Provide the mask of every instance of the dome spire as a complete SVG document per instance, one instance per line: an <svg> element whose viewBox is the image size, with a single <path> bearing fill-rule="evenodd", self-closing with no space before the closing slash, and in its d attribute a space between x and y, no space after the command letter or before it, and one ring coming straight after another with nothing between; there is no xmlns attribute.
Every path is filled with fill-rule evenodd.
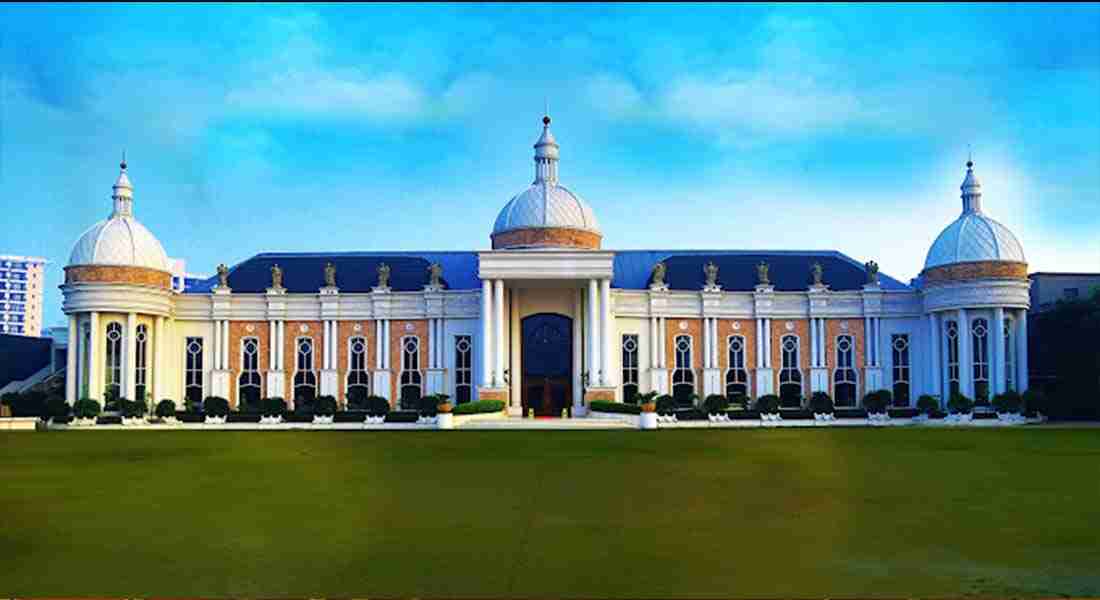
<svg viewBox="0 0 1100 600"><path fill-rule="evenodd" d="M963 204L963 213L982 213L982 200L981 183L974 173L973 168L974 163L970 157L966 163L967 171L963 182L960 187L962 192L961 197Z"/></svg>
<svg viewBox="0 0 1100 600"><path fill-rule="evenodd" d="M112 217L120 216L123 217L133 217L133 189L127 174L127 165L125 157L125 151L123 151L122 161L120 163L120 173L112 189L113 209Z"/></svg>
<svg viewBox="0 0 1100 600"><path fill-rule="evenodd" d="M535 152L534 159L536 166L535 183L556 184L558 180L558 169L559 147L550 129L551 118L546 113L542 120L543 124L543 130L541 135L534 146Z"/></svg>

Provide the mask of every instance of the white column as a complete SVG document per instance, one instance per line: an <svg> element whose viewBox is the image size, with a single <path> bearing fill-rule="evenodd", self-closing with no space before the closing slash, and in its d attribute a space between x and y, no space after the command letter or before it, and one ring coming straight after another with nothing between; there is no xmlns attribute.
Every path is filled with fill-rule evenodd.
<svg viewBox="0 0 1100 600"><path fill-rule="evenodd" d="M428 369L436 369L437 340L436 335L436 320L432 317L429 321L428 334L429 354Z"/></svg>
<svg viewBox="0 0 1100 600"><path fill-rule="evenodd" d="M99 400L103 400L103 391L100 376L102 372L102 366L100 363L102 336L100 330L100 324L99 313L94 311L90 313L90 333L88 345L88 376L89 386L88 396L93 399Z"/></svg>
<svg viewBox="0 0 1100 600"><path fill-rule="evenodd" d="M587 324L588 368L590 386L595 387L599 385L600 381L598 374L600 366L599 353L600 348L598 339L599 323L597 310L598 302L598 287L597 280L590 278L589 283L587 306Z"/></svg>
<svg viewBox="0 0 1100 600"><path fill-rule="evenodd" d="M383 368L388 371L392 369L391 352L391 330L392 324L390 319L383 319Z"/></svg>
<svg viewBox="0 0 1100 600"><path fill-rule="evenodd" d="M659 317L658 328L659 345L658 352L658 360L660 368L667 368L667 324L666 317Z"/></svg>
<svg viewBox="0 0 1100 600"><path fill-rule="evenodd" d="M164 339L165 323L166 317L160 316L156 318L154 325L152 372L152 381L153 407L164 397L163 386L164 382L163 369Z"/></svg>
<svg viewBox="0 0 1100 600"><path fill-rule="evenodd" d="M384 365L383 357L384 349L383 343L384 333L383 321L380 319L375 319L375 333L376 359L375 370L382 370Z"/></svg>
<svg viewBox="0 0 1100 600"><path fill-rule="evenodd" d="M229 320L223 320L223 345L222 368L228 371L230 363L229 358L230 347Z"/></svg>
<svg viewBox="0 0 1100 600"><path fill-rule="evenodd" d="M755 320L755 360L755 367L759 369L763 368L763 339L764 335L763 330L763 319L757 317Z"/></svg>
<svg viewBox="0 0 1100 600"><path fill-rule="evenodd" d="M66 362L66 402L71 406L75 403L77 390L76 380L77 376L77 354L79 349L77 337L78 335L77 316L74 314L70 314L69 321Z"/></svg>
<svg viewBox="0 0 1100 600"><path fill-rule="evenodd" d="M959 368L960 391L972 400L974 399L973 376L973 360L971 346L971 328L966 309L958 309Z"/></svg>
<svg viewBox="0 0 1100 600"><path fill-rule="evenodd" d="M811 367L814 368L820 367L820 359L819 336L818 325L819 319L815 318L811 318L810 325L811 363Z"/></svg>
<svg viewBox="0 0 1100 600"><path fill-rule="evenodd" d="M1005 319L1003 307L995 307L994 312L992 338L989 356L990 362L990 372L991 396L1005 392L1005 346L1004 327Z"/></svg>
<svg viewBox="0 0 1100 600"><path fill-rule="evenodd" d="M936 313L929 313L928 318L929 346L929 380L931 383L927 388L934 394L938 394L942 395L943 384L940 376L940 340L938 320Z"/></svg>
<svg viewBox="0 0 1100 600"><path fill-rule="evenodd" d="M1016 378L1017 384L1017 389L1021 394L1028 389L1028 346L1027 319L1028 315L1026 310L1020 310L1018 316L1015 320L1018 324L1017 328L1016 343L1017 347L1016 364L1017 374Z"/></svg>
<svg viewBox="0 0 1100 600"><path fill-rule="evenodd" d="M614 336L611 310L610 279L602 279L601 284L601 323L602 327L601 358L602 384L606 387L614 387L615 381L611 367L611 341Z"/></svg>
<svg viewBox="0 0 1100 600"><path fill-rule="evenodd" d="M125 396L132 400L136 400L136 325L136 313L130 312L127 316L127 321L126 334L124 346L125 366L125 371L123 379L124 383Z"/></svg>
<svg viewBox="0 0 1100 600"><path fill-rule="evenodd" d="M494 377L495 387L501 388L505 387L504 373L505 365L506 348L504 344L504 319L503 280L497 279L494 283L494 340L495 358Z"/></svg>
<svg viewBox="0 0 1100 600"><path fill-rule="evenodd" d="M657 351L658 345L658 339L657 318L650 316L650 333L649 337L650 357L650 368L653 369L658 367L658 355Z"/></svg>
<svg viewBox="0 0 1100 600"><path fill-rule="evenodd" d="M493 383L492 322L492 285L490 280L482 280L481 308L482 336L481 352L482 374L482 386L491 387Z"/></svg>
<svg viewBox="0 0 1100 600"><path fill-rule="evenodd" d="M823 368L827 367L826 344L826 330L824 318L818 318L818 343L819 367Z"/></svg>
<svg viewBox="0 0 1100 600"><path fill-rule="evenodd" d="M213 323L213 361L210 367L214 370L220 370L221 352L221 321L216 319Z"/></svg>
<svg viewBox="0 0 1100 600"><path fill-rule="evenodd" d="M277 358L276 369L283 372L286 368L285 353L285 321L279 320L277 323L278 341L276 349Z"/></svg>
<svg viewBox="0 0 1100 600"><path fill-rule="evenodd" d="M772 347L771 332L772 318L764 318L764 345L765 349L764 360L764 368L772 368Z"/></svg>
<svg viewBox="0 0 1100 600"><path fill-rule="evenodd" d="M572 363L573 375L573 396L574 416L581 416L584 412L584 385L582 374L585 370L584 361L584 354L583 301L584 291L581 287L571 290L573 307L572 314L573 318L572 329L573 334L572 345L573 358Z"/></svg>
<svg viewBox="0 0 1100 600"><path fill-rule="evenodd" d="M269 364L268 371L276 371L276 362L277 356L276 352L277 342L277 327L276 322L273 320L269 322Z"/></svg>

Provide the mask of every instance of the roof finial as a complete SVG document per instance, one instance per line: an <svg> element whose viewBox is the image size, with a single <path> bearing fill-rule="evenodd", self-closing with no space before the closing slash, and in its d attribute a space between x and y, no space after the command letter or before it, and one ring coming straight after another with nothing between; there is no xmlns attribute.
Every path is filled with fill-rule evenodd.
<svg viewBox="0 0 1100 600"><path fill-rule="evenodd" d="M972 148L971 144L968 143L968 160L966 164L967 168L969 169L973 167L972 152Z"/></svg>
<svg viewBox="0 0 1100 600"><path fill-rule="evenodd" d="M123 149L122 154L122 159L120 164L120 168L125 171L127 167L126 158L126 153L125 149Z"/></svg>

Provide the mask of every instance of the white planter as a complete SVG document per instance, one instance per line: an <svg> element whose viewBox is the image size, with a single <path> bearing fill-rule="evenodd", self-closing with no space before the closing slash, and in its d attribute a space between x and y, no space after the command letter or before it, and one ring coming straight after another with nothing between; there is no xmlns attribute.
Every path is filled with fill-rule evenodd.
<svg viewBox="0 0 1100 600"><path fill-rule="evenodd" d="M313 424L332 424L334 421L334 415L313 415Z"/></svg>
<svg viewBox="0 0 1100 600"><path fill-rule="evenodd" d="M881 413L872 413L868 412L868 420L874 422L884 422L889 420L889 414L885 412Z"/></svg>
<svg viewBox="0 0 1100 600"><path fill-rule="evenodd" d="M647 429L657 429L658 415L654 412L644 412L639 414L639 428L644 430Z"/></svg>
<svg viewBox="0 0 1100 600"><path fill-rule="evenodd" d="M715 414L708 414L708 420L711 422L718 422L716 423L724 422L729 422L728 414L722 413L717 413Z"/></svg>
<svg viewBox="0 0 1100 600"><path fill-rule="evenodd" d="M280 424L284 421L281 415L275 415L273 416L261 416L260 424L271 425Z"/></svg>
<svg viewBox="0 0 1100 600"><path fill-rule="evenodd" d="M143 417L122 417L122 424L125 426L131 426L144 425L145 421Z"/></svg>
<svg viewBox="0 0 1100 600"><path fill-rule="evenodd" d="M782 420L781 414L777 413L761 413L760 417L764 421L772 422L776 422Z"/></svg>
<svg viewBox="0 0 1100 600"><path fill-rule="evenodd" d="M826 422L835 420L835 417L833 413L814 413L814 420L819 421Z"/></svg>
<svg viewBox="0 0 1100 600"><path fill-rule="evenodd" d="M1026 418L1022 414L1018 413L997 413L998 418L1001 422L1010 423L1022 423L1026 422Z"/></svg>
<svg viewBox="0 0 1100 600"><path fill-rule="evenodd" d="M671 415L659 415L659 413L657 418L658 422L670 423L674 423L678 422L677 416L675 414Z"/></svg>
<svg viewBox="0 0 1100 600"><path fill-rule="evenodd" d="M204 424L226 424L227 417L223 416L222 417L209 415L204 417Z"/></svg>
<svg viewBox="0 0 1100 600"><path fill-rule="evenodd" d="M91 418L75 418L69 423L73 426L80 427L90 427L96 425L96 418L95 417Z"/></svg>
<svg viewBox="0 0 1100 600"><path fill-rule="evenodd" d="M170 417L162 417L161 419L162 423L169 425L174 425L178 423L178 419L174 416Z"/></svg>
<svg viewBox="0 0 1100 600"><path fill-rule="evenodd" d="M971 423L972 419L972 413L967 413L963 414L950 414L943 419L948 423L961 424Z"/></svg>
<svg viewBox="0 0 1100 600"><path fill-rule="evenodd" d="M385 416L370 416L368 415L365 420L365 424L371 424L380 425L385 422Z"/></svg>
<svg viewBox="0 0 1100 600"><path fill-rule="evenodd" d="M437 416L437 425L438 429L454 429L454 419L452 413L439 413Z"/></svg>

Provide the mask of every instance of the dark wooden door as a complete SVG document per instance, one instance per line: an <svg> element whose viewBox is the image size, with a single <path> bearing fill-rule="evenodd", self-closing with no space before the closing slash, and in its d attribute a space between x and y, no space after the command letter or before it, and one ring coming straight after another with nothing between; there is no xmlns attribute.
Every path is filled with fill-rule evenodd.
<svg viewBox="0 0 1100 600"><path fill-rule="evenodd" d="M523 370L521 383L523 411L526 415L529 408L533 408L537 416L560 416L562 410L570 404L572 396L572 319L562 315L547 313L539 313L522 319L522 358Z"/></svg>

